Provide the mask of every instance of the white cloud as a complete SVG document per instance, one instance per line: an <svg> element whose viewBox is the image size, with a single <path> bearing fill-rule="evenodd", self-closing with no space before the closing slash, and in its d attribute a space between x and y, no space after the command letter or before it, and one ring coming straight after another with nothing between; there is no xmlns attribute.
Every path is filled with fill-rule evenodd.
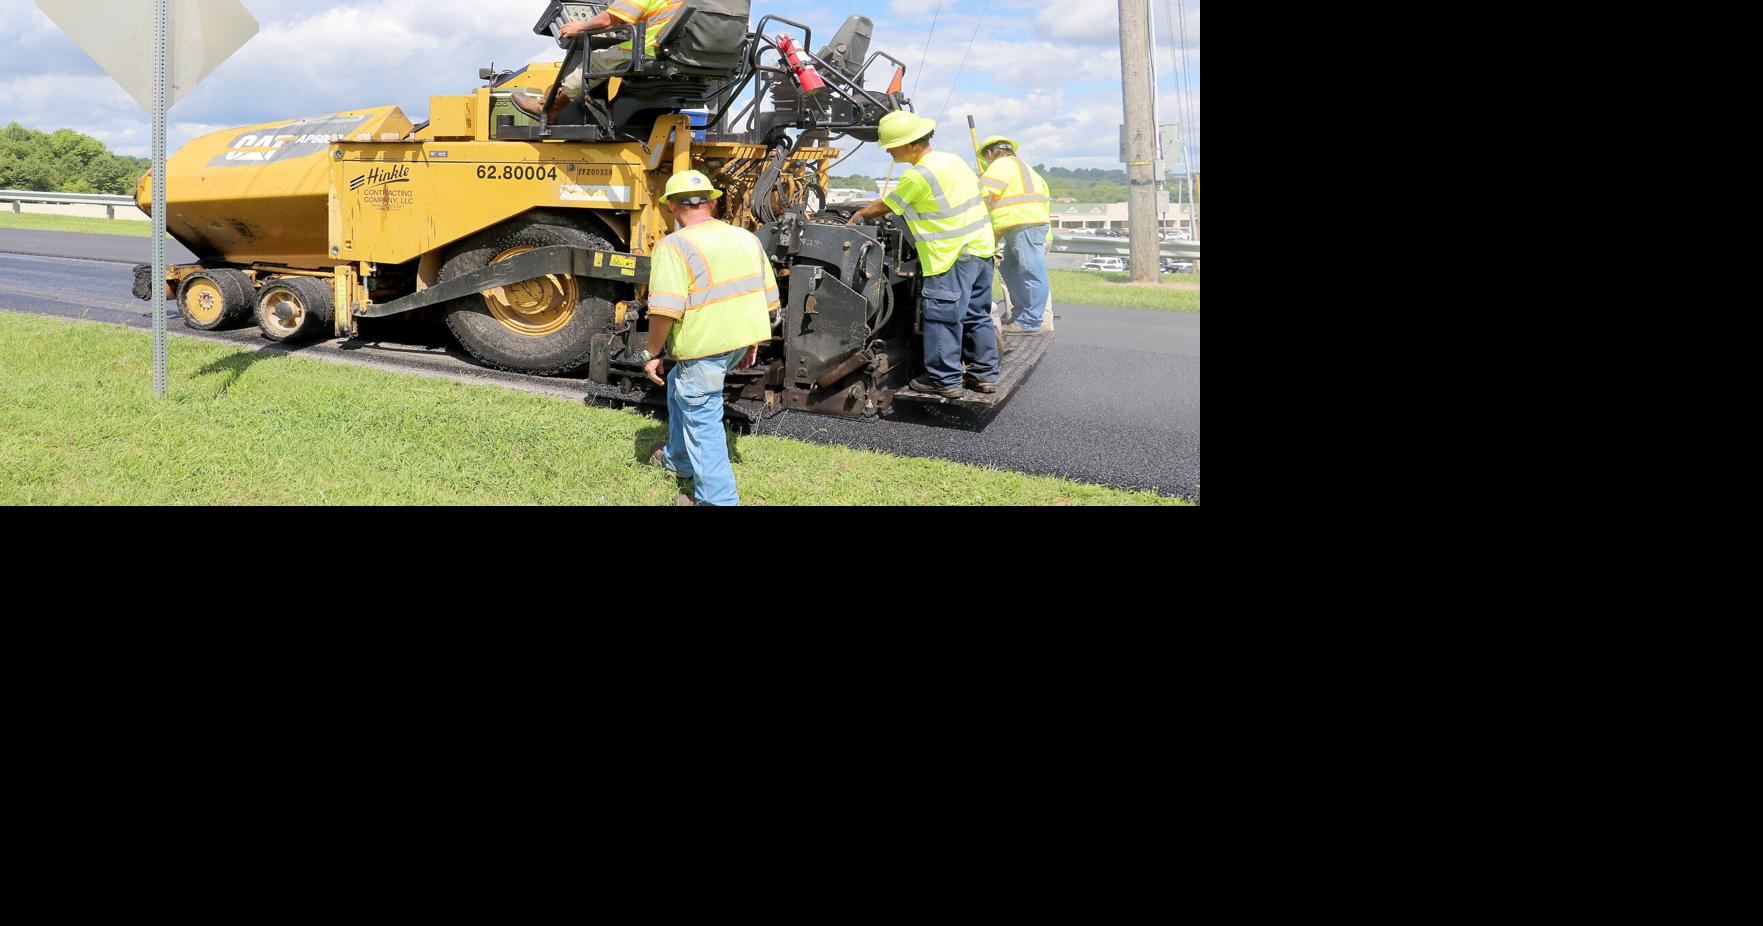
<svg viewBox="0 0 1763 926"><path fill-rule="evenodd" d="M1042 36L1068 43L1092 43L1102 41L1111 41L1118 45L1118 6L1116 0L1066 0L1042 9L1035 17L1035 22Z"/></svg>
<svg viewBox="0 0 1763 926"><path fill-rule="evenodd" d="M991 0L982 27L979 0L902 0L870 5L812 6L791 0L759 1L753 19L772 11L815 27L817 41L856 11L877 23L873 47L905 61L917 110L934 118L947 112L942 140L952 150L966 147L964 116L971 111L986 132L1016 135L1031 159L1074 166L1110 166L1116 162L1120 70L1115 0L1074 0L1051 5L1028 0ZM561 57L555 43L530 33L542 0L487 4L481 0L245 0L263 30L172 110L171 145L223 128L375 105L399 104L413 120L426 117L430 95L466 93L478 86L476 70L493 62L502 67ZM124 154L147 155L148 117L27 0L0 0L0 17L9 27L0 37L0 125L16 120L43 131L66 127L92 134ZM1187 0L1189 91L1198 99L1198 0ZM885 173L887 160L870 146L839 170ZM1173 86L1169 52L1162 52L1157 61L1165 88ZM1160 41L1172 38L1161 14L1156 16ZM924 48L933 13L938 18L928 54ZM885 82L888 68L878 65L873 75Z"/></svg>
<svg viewBox="0 0 1763 926"><path fill-rule="evenodd" d="M1119 12L1117 0L1067 0L1061 3L1043 7L1034 17L1034 24L1041 37L1065 44L1104 44L1119 45ZM1151 9L1151 26L1160 47L1176 45L1181 40L1175 17L1185 12L1181 21L1185 26L1190 54L1197 50L1199 30L1199 2L1185 2L1183 11L1177 11L1172 3L1153 3Z"/></svg>
<svg viewBox="0 0 1763 926"><path fill-rule="evenodd" d="M888 12L894 17L906 18L931 17L943 4L938 0L893 0L889 3Z"/></svg>

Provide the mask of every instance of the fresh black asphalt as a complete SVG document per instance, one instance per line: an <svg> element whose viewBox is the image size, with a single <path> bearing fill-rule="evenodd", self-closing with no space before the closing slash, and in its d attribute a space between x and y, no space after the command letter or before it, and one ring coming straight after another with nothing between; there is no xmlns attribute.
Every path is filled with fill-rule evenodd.
<svg viewBox="0 0 1763 926"><path fill-rule="evenodd" d="M986 419L901 404L893 414L875 422L788 411L756 424L757 433L973 464L1200 499L1200 315L1057 304L1057 338L1041 362L1004 406ZM0 257L0 310L78 318L150 329L150 304L132 298L130 265L147 261L147 240L0 229ZM449 341L443 329L411 324L386 326L377 340L324 342L291 349L299 354L469 382L487 383L581 401L603 390L581 378L545 378L491 371L473 363ZM169 331L276 353L290 350L264 340L254 326L223 332L200 332L185 328L170 305ZM186 254L168 258L174 263L193 259Z"/></svg>
<svg viewBox="0 0 1763 926"><path fill-rule="evenodd" d="M101 235L16 229L0 229L0 252L73 258L131 264L151 263L151 239L114 235ZM195 256L176 240L167 238L166 254L168 263L177 264L195 262ZM126 286L123 295L129 295Z"/></svg>

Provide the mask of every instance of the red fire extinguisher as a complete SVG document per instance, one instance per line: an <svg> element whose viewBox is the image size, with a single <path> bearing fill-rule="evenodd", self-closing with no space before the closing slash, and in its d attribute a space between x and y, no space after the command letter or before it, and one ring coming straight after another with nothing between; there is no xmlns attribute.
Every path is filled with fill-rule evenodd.
<svg viewBox="0 0 1763 926"><path fill-rule="evenodd" d="M777 46L793 72L805 95L811 95L823 89L825 85L812 64L804 63L798 47L788 34L780 34L777 39Z"/></svg>

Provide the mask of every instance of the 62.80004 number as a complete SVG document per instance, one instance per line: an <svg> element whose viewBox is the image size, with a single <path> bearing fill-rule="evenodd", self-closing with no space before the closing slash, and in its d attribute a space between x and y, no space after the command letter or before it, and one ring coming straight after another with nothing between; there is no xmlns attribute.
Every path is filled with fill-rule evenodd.
<svg viewBox="0 0 1763 926"><path fill-rule="evenodd" d="M558 179L556 166L521 165L478 165L476 171L478 178L484 180L549 180L554 181Z"/></svg>

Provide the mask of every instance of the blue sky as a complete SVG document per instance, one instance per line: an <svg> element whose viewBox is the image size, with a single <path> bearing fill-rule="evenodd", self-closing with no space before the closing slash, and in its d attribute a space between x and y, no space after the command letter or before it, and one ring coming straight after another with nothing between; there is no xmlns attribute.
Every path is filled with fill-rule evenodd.
<svg viewBox="0 0 1763 926"><path fill-rule="evenodd" d="M1017 137L1028 160L1070 167L1119 168L1117 127L1122 118L1116 0L939 0L879 0L875 3L756 0L753 19L770 12L811 26L818 47L853 13L875 20L874 49L884 49L909 65L905 84L919 113L939 120L940 147L966 153L966 115L975 116L981 135L996 133ZM373 105L397 104L416 121L426 117L430 96L471 92L480 65L513 66L559 56L555 44L529 31L545 4L540 0L242 0L261 25L261 32L172 109L168 134L173 149L192 137L231 127ZM72 128L97 137L122 154L148 155L149 117L29 0L0 0L0 103L0 125L16 121L39 131ZM1158 42L1159 121L1184 125L1195 170L1199 167L1199 0L1150 0ZM884 174L888 158L870 144L843 164L838 173ZM1185 11L1187 101L1184 116L1176 78L1181 63L1176 18ZM878 65L870 83L884 85L889 75Z"/></svg>

